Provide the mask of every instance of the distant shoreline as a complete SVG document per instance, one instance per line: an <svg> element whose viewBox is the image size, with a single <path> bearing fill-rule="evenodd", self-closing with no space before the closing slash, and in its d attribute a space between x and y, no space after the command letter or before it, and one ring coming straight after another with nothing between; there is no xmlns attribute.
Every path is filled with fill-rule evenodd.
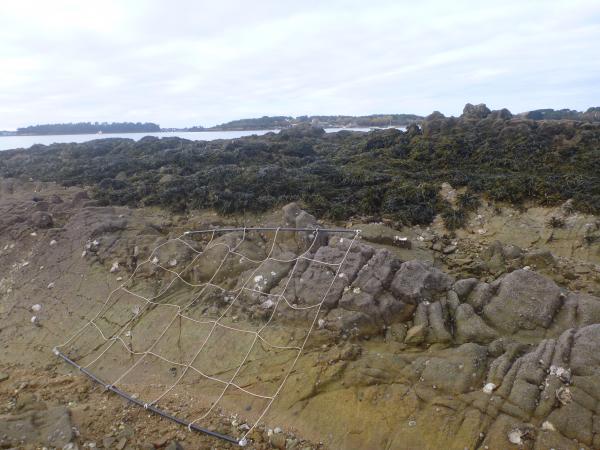
<svg viewBox="0 0 600 450"><path fill-rule="evenodd" d="M88 136L97 135L100 140L104 136L128 134L141 134L148 133L148 135L175 133L199 133L222 132L264 132L278 132L284 130L294 128L292 127L283 127L279 128L254 128L250 129L242 128L209 128L201 130L171 129L167 129L159 131L137 131L117 132L95 133L41 133L35 134L31 133L27 134L0 134L0 137L24 137L47 136ZM355 131L359 129L403 129L407 125L394 125L390 126L352 127L327 126L322 128L329 129L333 129Z"/></svg>

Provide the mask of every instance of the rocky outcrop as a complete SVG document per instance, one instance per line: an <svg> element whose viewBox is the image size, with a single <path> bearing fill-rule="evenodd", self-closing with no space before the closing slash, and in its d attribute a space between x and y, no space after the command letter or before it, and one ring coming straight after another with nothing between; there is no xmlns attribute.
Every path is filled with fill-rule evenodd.
<svg viewBox="0 0 600 450"><path fill-rule="evenodd" d="M473 104L468 103L464 106L463 113L460 118L471 119L483 119L487 117L491 112L488 107L484 104L473 105Z"/></svg>
<svg viewBox="0 0 600 450"><path fill-rule="evenodd" d="M28 271L24 287L43 274L38 267L59 261L61 274L84 266L104 289L106 279L124 281L136 269L136 281L129 285L134 292L157 296L154 305L140 312L143 303L127 296L114 299L99 326L108 335L139 313L138 321L124 333L124 344L142 352L172 318L175 309L163 306L162 301L182 308L194 320L222 318L223 329L217 328L194 367L220 378L231 379L255 337L254 330L262 333L235 381L246 390L272 396L285 375L312 325L312 332L268 419L268 426L291 424L310 439L325 439L329 449L389 448L397 450L411 448L600 448L598 426L600 394L600 298L585 292L568 291L537 270L553 260L545 253L494 242L482 257L492 270L482 278L458 278L431 264L397 257L405 254L396 246L374 247L359 238L351 244L348 235L333 232L312 248L310 232L298 239L284 232L273 247L273 233L228 233L218 237L184 236L185 242L204 252L188 271L184 269L199 255L180 240L168 241L188 228L167 221L151 223L122 209L82 207L68 217L60 211L73 197L62 193L63 204L42 196L10 214L22 218L9 227L37 245L27 266L14 265L14 270ZM20 280L0 280L0 300L14 298L18 305L7 314L21 313L18 333L27 333L32 342L59 339L51 333L35 338L65 320L67 332L84 306L93 312L101 295L87 292L89 285L80 284L88 297L69 298L69 288L53 275L28 296L13 294ZM176 319L154 350L178 364L187 364L213 324ZM21 445L7 429L17 414L20 426L38 442L32 423L64 429L65 440L50 443L39 438L40 445L61 446L68 442L70 422L52 421L40 410L22 410L0 417L0 436L11 436L0 445ZM147 386L172 384L180 367L147 358L148 363L120 387L147 397ZM220 383L213 392L203 378L185 379L184 392L168 398L169 409L182 414L190 410L190 394L200 406L203 396L223 391ZM220 406L241 415L234 420L252 422L261 408L233 387ZM109 356L92 369L112 380L132 358L117 341ZM88 333L70 350L74 356L93 357L101 339L98 334ZM295 205L285 208L286 226L317 226L315 219ZM61 229L33 229L28 219L34 211L52 213ZM40 326L31 326L31 305L21 305L28 298L43 303ZM231 249L236 251L226 259L210 290L198 286L209 280ZM12 373L9 380L1 381L11 399L17 379ZM76 273L71 284L83 283L84 274ZM0 328L3 338L13 324ZM275 259L263 261L272 249ZM269 441L282 447L281 437ZM32 349L28 340L21 348Z"/></svg>
<svg viewBox="0 0 600 450"><path fill-rule="evenodd" d="M449 289L453 283L453 279L449 276L441 271L425 263L416 261L409 261L401 265L391 284L391 290L398 299L406 303L416 304L422 301L431 301Z"/></svg>

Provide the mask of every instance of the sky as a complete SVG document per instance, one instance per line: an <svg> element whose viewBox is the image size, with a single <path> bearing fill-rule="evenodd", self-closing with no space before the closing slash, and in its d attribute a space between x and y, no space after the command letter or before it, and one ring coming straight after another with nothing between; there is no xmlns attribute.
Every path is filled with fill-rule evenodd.
<svg viewBox="0 0 600 450"><path fill-rule="evenodd" d="M546 107L584 110L600 103L600 0L506 0L501 2L448 0L295 1L277 0L230 1L180 0L113 1L109 0L8 0L2 3L0 15L0 129L10 130L33 124L90 121L152 121L164 127L209 126L235 119L273 115L361 115L377 113L412 113L426 115L436 109L447 115L459 115L465 103L485 103L492 109L507 107L514 113Z"/></svg>

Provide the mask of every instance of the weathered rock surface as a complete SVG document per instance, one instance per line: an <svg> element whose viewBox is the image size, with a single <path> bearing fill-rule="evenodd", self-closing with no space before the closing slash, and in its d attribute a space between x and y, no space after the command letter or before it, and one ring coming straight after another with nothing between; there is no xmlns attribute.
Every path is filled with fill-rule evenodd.
<svg viewBox="0 0 600 450"><path fill-rule="evenodd" d="M46 408L44 404L43 406L39 407L22 408L22 410L12 414L0 416L0 446L3 448L16 447L20 447L27 444L31 445L34 444L62 448L72 441L74 437L69 411L63 407L56 407Z"/></svg>
<svg viewBox="0 0 600 450"><path fill-rule="evenodd" d="M312 323L314 327L295 368L265 420L271 428L284 425L315 441L323 440L328 448L353 449L474 448L600 448L600 297L562 287L536 270L552 259L527 247L492 244L481 260L491 269L484 278L458 279L433 265L414 260L402 261L390 250L375 248L357 239L339 270L351 240L347 236L329 235L312 248L310 232L299 239L282 236L273 249L277 258L258 265L270 252L272 234L229 233L213 240L201 263L184 270L198 254L174 238L191 227L168 218L154 222L123 209L83 206L86 200L61 191L62 204L40 194L37 200L3 209L0 265L0 343L7 345L3 358L15 363L31 352L48 364L48 349L93 313L106 292L135 272L137 278L129 286L135 292L159 299L150 308L128 294L114 299L98 326L109 335L137 316L123 342L134 351L144 351L175 313L159 301L179 306L193 319L220 318L229 329L218 329L203 351L209 356L196 362L198 368L218 377L231 377L249 348L258 329L265 340L254 347L236 380L243 389L271 396L288 370ZM14 399L13 412L0 415L0 445L23 446L13 428L17 422L32 445L61 447L74 438L66 409L30 408L32 398L21 394ZM153 350L184 366L189 361L211 325L177 319ZM178 365L149 360L123 387L145 398L155 397L182 372ZM219 392L199 378L189 381L178 395L169 397L169 408L181 414ZM238 424L256 418L261 407L244 393L233 389L222 401L223 410L241 413ZM133 361L131 355L116 344L111 355L93 369L109 379ZM89 333L68 350L79 358L94 353L101 339L98 333ZM314 227L317 222L296 207L285 207L287 225ZM36 212L53 214L53 228L33 228L29 218ZM237 252L223 263L221 276L212 280L216 286L206 290L192 284L208 282L231 248ZM268 445L294 448L294 440L276 432ZM43 327L31 327L31 306L40 302ZM16 376L0 382L7 399L13 399ZM188 241L198 248L208 245L210 238L193 237ZM179 438L170 436L159 443L162 448ZM58 266L51 276L39 267ZM122 437L114 435L109 445L120 445ZM10 244L23 247L15 258ZM530 262L532 270L521 269L527 257ZM103 289L90 292L91 281ZM144 412L130 420L145 420ZM171 283L171 291L159 295ZM181 270L183 281L174 276ZM118 270L109 272L116 261Z"/></svg>

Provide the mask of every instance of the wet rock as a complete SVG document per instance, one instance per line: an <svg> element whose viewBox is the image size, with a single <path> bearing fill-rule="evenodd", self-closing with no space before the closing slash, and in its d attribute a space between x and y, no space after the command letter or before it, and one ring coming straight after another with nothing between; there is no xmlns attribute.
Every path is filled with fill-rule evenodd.
<svg viewBox="0 0 600 450"><path fill-rule="evenodd" d="M415 304L425 300L430 301L450 288L454 282L453 278L441 271L421 261L413 260L402 264L396 274L391 284L391 289L395 296L402 302Z"/></svg>

